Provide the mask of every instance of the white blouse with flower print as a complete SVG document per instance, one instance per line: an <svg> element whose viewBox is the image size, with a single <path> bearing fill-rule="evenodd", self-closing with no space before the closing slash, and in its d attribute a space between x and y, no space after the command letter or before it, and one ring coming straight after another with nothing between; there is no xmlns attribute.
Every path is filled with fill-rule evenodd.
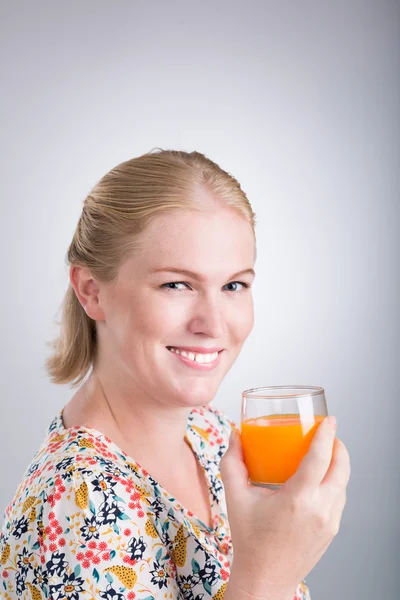
<svg viewBox="0 0 400 600"><path fill-rule="evenodd" d="M149 473L100 432L86 427L64 428L61 411L50 426L46 438L25 474L13 501L6 510L4 523L0 536L0 598L7 600L91 600L99 598L107 600L205 600L209 599L222 600L228 582L233 555L223 487L219 471L219 463L227 448L232 422L218 410L210 406L192 409L188 420L186 438L204 470L209 489L213 524L212 529L184 507L153 479ZM310 600L308 587L302 581L298 586L294 600Z"/></svg>

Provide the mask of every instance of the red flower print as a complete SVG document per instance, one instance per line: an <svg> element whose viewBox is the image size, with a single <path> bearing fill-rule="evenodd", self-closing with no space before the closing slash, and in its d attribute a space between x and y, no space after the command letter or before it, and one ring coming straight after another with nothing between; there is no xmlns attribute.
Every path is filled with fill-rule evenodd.
<svg viewBox="0 0 400 600"><path fill-rule="evenodd" d="M55 514L53 511L51 511L48 516L49 516L49 520L51 521L56 519Z"/></svg>
<svg viewBox="0 0 400 600"><path fill-rule="evenodd" d="M46 559L45 560L45 556L43 555L41 555L40 558L41 563L44 564Z"/></svg>
<svg viewBox="0 0 400 600"><path fill-rule="evenodd" d="M58 545L61 547L65 546L66 542L67 541L63 538L60 538L58 541Z"/></svg>
<svg viewBox="0 0 400 600"><path fill-rule="evenodd" d="M130 536L131 534L131 530L128 528L126 528L123 533L124 533L125 536Z"/></svg>
<svg viewBox="0 0 400 600"><path fill-rule="evenodd" d="M94 556L92 560L93 564L99 564L100 562L100 557L98 556Z"/></svg>
<svg viewBox="0 0 400 600"><path fill-rule="evenodd" d="M176 569L176 567L175 563L171 560L170 561L169 559L168 564L171 570L172 574L175 573Z"/></svg>
<svg viewBox="0 0 400 600"><path fill-rule="evenodd" d="M53 543L57 538L57 534L56 533L52 533L48 536L49 538Z"/></svg>
<svg viewBox="0 0 400 600"><path fill-rule="evenodd" d="M140 500L140 493L138 491L134 492L131 496L131 498L134 502L138 502L136 501Z"/></svg>
<svg viewBox="0 0 400 600"><path fill-rule="evenodd" d="M86 559L85 558L82 562L83 569L84 568L88 568L92 565L91 564L90 560Z"/></svg>
<svg viewBox="0 0 400 600"><path fill-rule="evenodd" d="M57 548L57 545L53 543L52 542L49 546L50 551L52 552L56 552Z"/></svg>
<svg viewBox="0 0 400 600"><path fill-rule="evenodd" d="M225 567L230 567L230 565L229 561L226 561L224 564Z"/></svg>
<svg viewBox="0 0 400 600"><path fill-rule="evenodd" d="M52 532L51 528L50 526L46 526L45 530L44 530L47 535L51 534Z"/></svg>
<svg viewBox="0 0 400 600"><path fill-rule="evenodd" d="M2 572L2 576L5 578L7 578L9 575L9 573L5 570Z"/></svg>
<svg viewBox="0 0 400 600"><path fill-rule="evenodd" d="M220 573L221 577L224 581L227 581L229 577L229 572L224 569L221 569Z"/></svg>
<svg viewBox="0 0 400 600"><path fill-rule="evenodd" d="M96 541L93 540L89 541L88 546L91 550L96 549L97 545Z"/></svg>
<svg viewBox="0 0 400 600"><path fill-rule="evenodd" d="M86 558L91 559L94 555L93 551L91 550L89 550L85 552L85 554Z"/></svg>
<svg viewBox="0 0 400 600"><path fill-rule="evenodd" d="M143 518L145 516L145 512L144 514L143 510L138 510L137 515L139 516L137 517Z"/></svg>
<svg viewBox="0 0 400 600"><path fill-rule="evenodd" d="M78 552L76 555L76 559L79 561L82 561L84 558L84 554L82 552Z"/></svg>
<svg viewBox="0 0 400 600"><path fill-rule="evenodd" d="M136 594L132 591L130 591L127 595L128 600L134 600L136 598Z"/></svg>
<svg viewBox="0 0 400 600"><path fill-rule="evenodd" d="M63 528L62 527L58 525L56 528L56 533L59 537L63 532Z"/></svg>
<svg viewBox="0 0 400 600"><path fill-rule="evenodd" d="M107 548L107 543L104 541L102 541L100 542L98 547L100 551L105 551Z"/></svg>
<svg viewBox="0 0 400 600"><path fill-rule="evenodd" d="M106 561L110 560L110 554L109 552L105 552L102 554L102 558L105 562Z"/></svg>

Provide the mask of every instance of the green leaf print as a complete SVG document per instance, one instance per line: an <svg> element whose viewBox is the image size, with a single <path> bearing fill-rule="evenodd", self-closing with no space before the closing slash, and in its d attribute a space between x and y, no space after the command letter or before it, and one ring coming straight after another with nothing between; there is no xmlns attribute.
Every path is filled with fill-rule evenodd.
<svg viewBox="0 0 400 600"><path fill-rule="evenodd" d="M89 500L89 506L90 510L94 516L96 513L95 506L92 500Z"/></svg>
<svg viewBox="0 0 400 600"><path fill-rule="evenodd" d="M193 558L191 562L192 566L192 569L194 574L198 574L200 570L200 566L198 562Z"/></svg>
<svg viewBox="0 0 400 600"><path fill-rule="evenodd" d="M156 561L158 562L160 560L162 553L162 548L161 548L157 551L156 556Z"/></svg>
<svg viewBox="0 0 400 600"><path fill-rule="evenodd" d="M206 580L203 581L203 586L207 593L211 596L212 596L212 591L210 583Z"/></svg>
<svg viewBox="0 0 400 600"><path fill-rule="evenodd" d="M94 568L93 571L93 577L97 580L95 581L99 582L100 577L98 572L96 568Z"/></svg>
<svg viewBox="0 0 400 600"><path fill-rule="evenodd" d="M114 498L114 500L121 502L125 504L126 504L126 501L122 498L119 496L115 495Z"/></svg>
<svg viewBox="0 0 400 600"><path fill-rule="evenodd" d="M79 563L78 566L77 564L74 570L74 573L75 577L79 576L79 575L81 571L81 567Z"/></svg>
<svg viewBox="0 0 400 600"><path fill-rule="evenodd" d="M110 584L114 583L113 582L113 578L109 572L106 572L105 577Z"/></svg>

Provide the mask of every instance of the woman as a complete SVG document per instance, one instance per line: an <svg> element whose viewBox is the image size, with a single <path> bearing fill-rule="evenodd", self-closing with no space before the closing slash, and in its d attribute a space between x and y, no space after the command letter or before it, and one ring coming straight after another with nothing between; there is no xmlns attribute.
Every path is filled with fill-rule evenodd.
<svg viewBox="0 0 400 600"><path fill-rule="evenodd" d="M0 591L7 600L21 598L140 600L168 598L192 600L269 598L285 600L310 598L303 579L314 566L336 533L345 501L345 490L349 474L348 455L342 443L334 441L334 429L324 422L298 472L279 492L249 487L236 433L227 452L233 424L219 411L209 406L222 380L235 361L253 326L252 285L255 259L254 213L238 182L202 154L159 150L122 163L105 175L87 197L68 254L71 282L64 301L60 336L46 365L53 383L81 385L50 427L45 441L29 467L7 512L0 545L2 569Z"/></svg>

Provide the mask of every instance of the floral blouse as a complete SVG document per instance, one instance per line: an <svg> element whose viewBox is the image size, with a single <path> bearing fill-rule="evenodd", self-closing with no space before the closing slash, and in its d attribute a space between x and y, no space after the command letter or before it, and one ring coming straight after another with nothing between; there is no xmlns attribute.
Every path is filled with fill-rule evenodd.
<svg viewBox="0 0 400 600"><path fill-rule="evenodd" d="M152 478L149 473L100 432L87 427L64 428L61 413L53 420L44 442L32 461L18 489L14 501L6 508L4 525L0 536L0 598L7 600L92 600L100 598L107 600L193 600L222 599L228 582L233 555L223 487L219 471L219 463L227 447L232 424L218 409L208 406L192 409L188 420L186 438L203 468L209 488L213 527L209 527L183 506ZM298 586L294 600L310 600L308 588L303 581Z"/></svg>

